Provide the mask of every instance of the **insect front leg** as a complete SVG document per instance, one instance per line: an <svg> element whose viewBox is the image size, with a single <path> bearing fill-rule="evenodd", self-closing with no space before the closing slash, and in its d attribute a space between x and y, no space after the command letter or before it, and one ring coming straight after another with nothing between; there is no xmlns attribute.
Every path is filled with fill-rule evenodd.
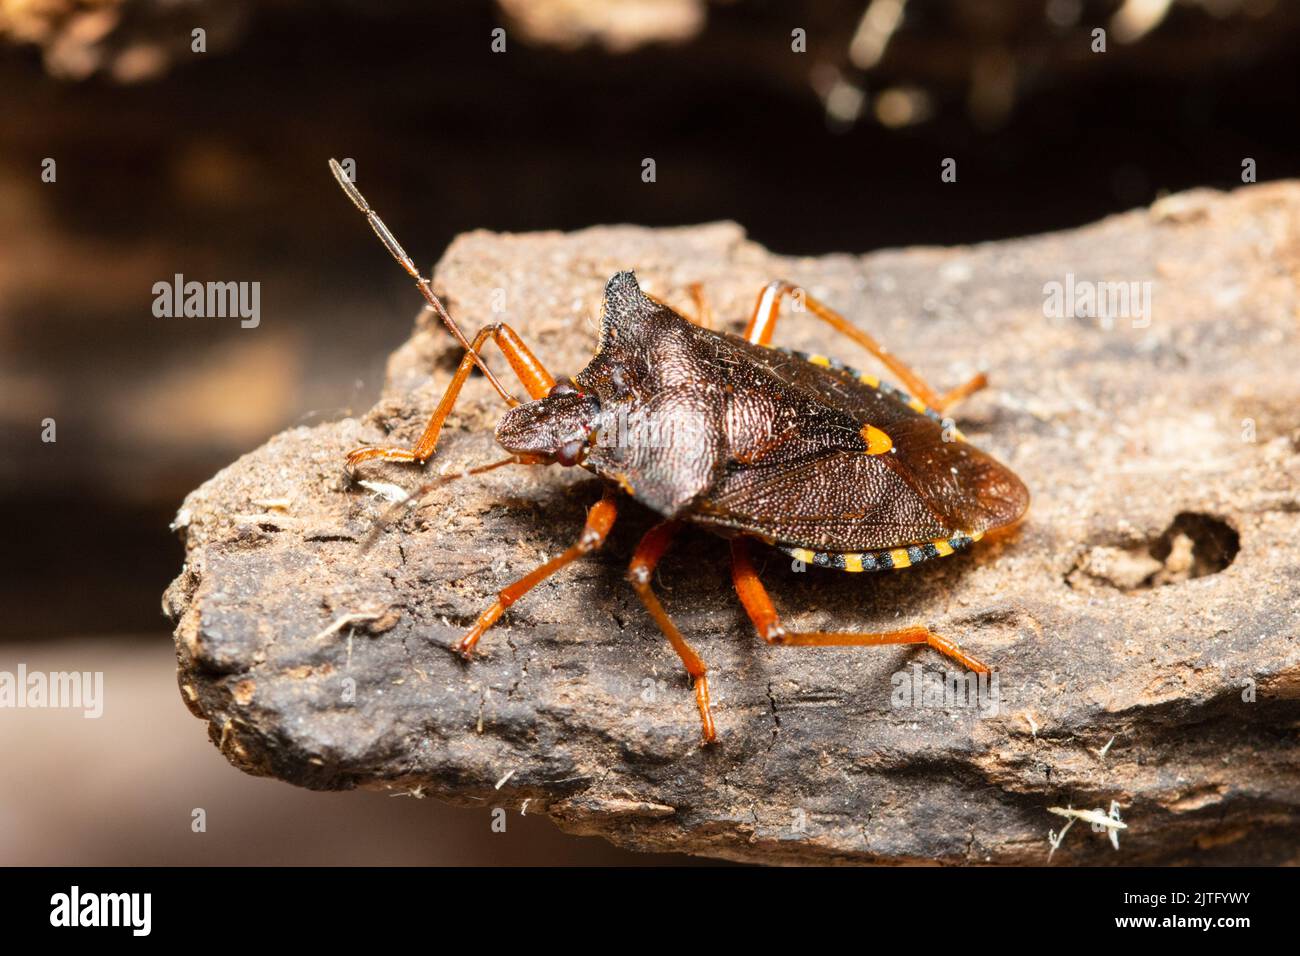
<svg viewBox="0 0 1300 956"><path fill-rule="evenodd" d="M468 657L484 633L501 617L505 610L536 585L579 557L597 549L603 544L616 518L615 491L607 488L602 498L589 510L584 527L577 541L563 552L500 591L497 598L479 617L473 626L456 645L455 649L463 656Z"/></svg>
<svg viewBox="0 0 1300 956"><path fill-rule="evenodd" d="M503 324L492 324L480 330L473 340L420 438L413 448L385 446L365 446L354 449L347 455L346 466L350 471L364 461L377 460L423 464L434 454L441 429L488 338L492 339L504 354L532 399L544 398L555 385L554 379L513 329ZM512 399L510 404L519 404Z"/></svg>
<svg viewBox="0 0 1300 956"><path fill-rule="evenodd" d="M681 659L688 673L692 678L702 725L703 743L710 743L716 740L716 733L710 705L706 666L698 654L688 643L665 611L651 586L654 569L671 544L680 524L674 520L654 526L639 542L628 569L628 578L649 613Z"/></svg>
<svg viewBox="0 0 1300 956"><path fill-rule="evenodd" d="M976 673L989 673L987 665L962 651L956 643L921 626L886 632L789 632L782 624L769 594L759 578L752 561L750 539L739 537L731 540L733 582L740 600L760 636L770 644L800 646L870 646L924 643Z"/></svg>
<svg viewBox="0 0 1300 956"><path fill-rule="evenodd" d="M766 286L760 294L744 336L751 343L766 346L770 345L779 315L781 298L786 295L799 295L807 310L839 332L862 346L892 371L914 396L936 411L941 411L988 385L986 377L981 373L962 385L946 393L939 393L871 336L859 329L838 313L788 282L774 281Z"/></svg>

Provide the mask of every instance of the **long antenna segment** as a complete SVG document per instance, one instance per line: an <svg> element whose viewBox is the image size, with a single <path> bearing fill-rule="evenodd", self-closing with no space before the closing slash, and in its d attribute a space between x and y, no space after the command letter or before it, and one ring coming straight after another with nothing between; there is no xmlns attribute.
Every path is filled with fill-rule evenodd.
<svg viewBox="0 0 1300 956"><path fill-rule="evenodd" d="M496 392L512 407L520 403L506 390L469 342L433 291L429 280L422 276L412 260L386 225L351 181L339 163L331 157L329 167L337 182L356 207L366 218L374 232L393 257L416 282L417 286L429 304L458 342L471 356L476 365Z"/></svg>

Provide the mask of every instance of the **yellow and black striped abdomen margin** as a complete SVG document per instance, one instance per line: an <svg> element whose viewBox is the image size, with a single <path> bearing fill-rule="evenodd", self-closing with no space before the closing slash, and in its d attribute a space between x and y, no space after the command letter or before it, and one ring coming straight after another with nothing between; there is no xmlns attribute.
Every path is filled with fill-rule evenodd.
<svg viewBox="0 0 1300 956"><path fill-rule="evenodd" d="M946 419L939 413L914 396L872 374L860 371L833 358L817 354L778 347L775 350L813 365L847 374L859 382L888 396L914 411L927 417L948 429L948 434L955 440L964 441L965 437L950 419Z"/></svg>
<svg viewBox="0 0 1300 956"><path fill-rule="evenodd" d="M960 532L950 537L907 547L867 552L818 552L807 549L780 545L776 547L798 560L807 564L852 572L876 571L907 568L917 563L952 554L983 538L983 531L969 534Z"/></svg>

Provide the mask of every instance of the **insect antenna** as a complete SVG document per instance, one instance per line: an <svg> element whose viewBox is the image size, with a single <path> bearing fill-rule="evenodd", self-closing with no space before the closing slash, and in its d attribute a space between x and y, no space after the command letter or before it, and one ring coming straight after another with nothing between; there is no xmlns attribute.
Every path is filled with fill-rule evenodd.
<svg viewBox="0 0 1300 956"><path fill-rule="evenodd" d="M378 517L362 541L359 550L359 554L366 553L384 531L389 528L404 515L419 508L425 496L434 489L464 477L480 474L513 464L538 464L539 460L523 455L513 455L504 459L452 473L441 475L414 488L403 497L395 502Z"/></svg>
<svg viewBox="0 0 1300 956"><path fill-rule="evenodd" d="M412 260L386 225L351 181L339 163L331 157L329 167L337 182L356 207L366 218L374 232L393 257L416 282L417 286L429 304L458 342L472 357L474 362L493 388L509 405L514 406L520 404L502 385L478 354L433 291L430 281L422 276Z"/></svg>

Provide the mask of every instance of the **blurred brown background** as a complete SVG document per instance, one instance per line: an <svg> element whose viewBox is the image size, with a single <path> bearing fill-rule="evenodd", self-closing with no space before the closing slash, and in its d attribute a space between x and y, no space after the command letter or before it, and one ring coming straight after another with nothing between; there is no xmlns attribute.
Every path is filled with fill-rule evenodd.
<svg viewBox="0 0 1300 956"><path fill-rule="evenodd" d="M385 355L406 336L418 297L328 178L327 156L354 157L360 184L413 255L427 267L458 231L564 229L611 221L667 225L733 218L765 245L789 254L972 242L1077 225L1193 185L1239 185L1243 158L1255 159L1261 181L1300 173L1295 95L1300 86L1300 6L1263 0L1169 2L765 2L517 0L437 6L413 2L0 2L0 524L5 533L0 582L0 670L104 670L108 689L103 719L52 710L0 711L0 863L568 863L659 862L561 834L544 821L511 816L506 835L491 833L488 810L366 794L315 794L244 776L227 765L180 702L159 596L183 557L167 526L185 492L283 427L362 412L377 394ZM186 279L262 282L260 327L241 330L238 319L161 319L152 314L154 282ZM940 183L940 160L958 159L958 183ZM207 810L208 832L191 833L191 810ZM1093 28L1107 29L1107 52L1091 51ZM57 421L57 443L41 442L43 419ZM656 159L656 182L641 182L645 157ZM44 159L56 160L57 181L41 182ZM206 52L191 51L193 29L205 29ZM495 28L505 29L506 52L491 51ZM792 51L794 30L803 30L807 52Z"/></svg>

